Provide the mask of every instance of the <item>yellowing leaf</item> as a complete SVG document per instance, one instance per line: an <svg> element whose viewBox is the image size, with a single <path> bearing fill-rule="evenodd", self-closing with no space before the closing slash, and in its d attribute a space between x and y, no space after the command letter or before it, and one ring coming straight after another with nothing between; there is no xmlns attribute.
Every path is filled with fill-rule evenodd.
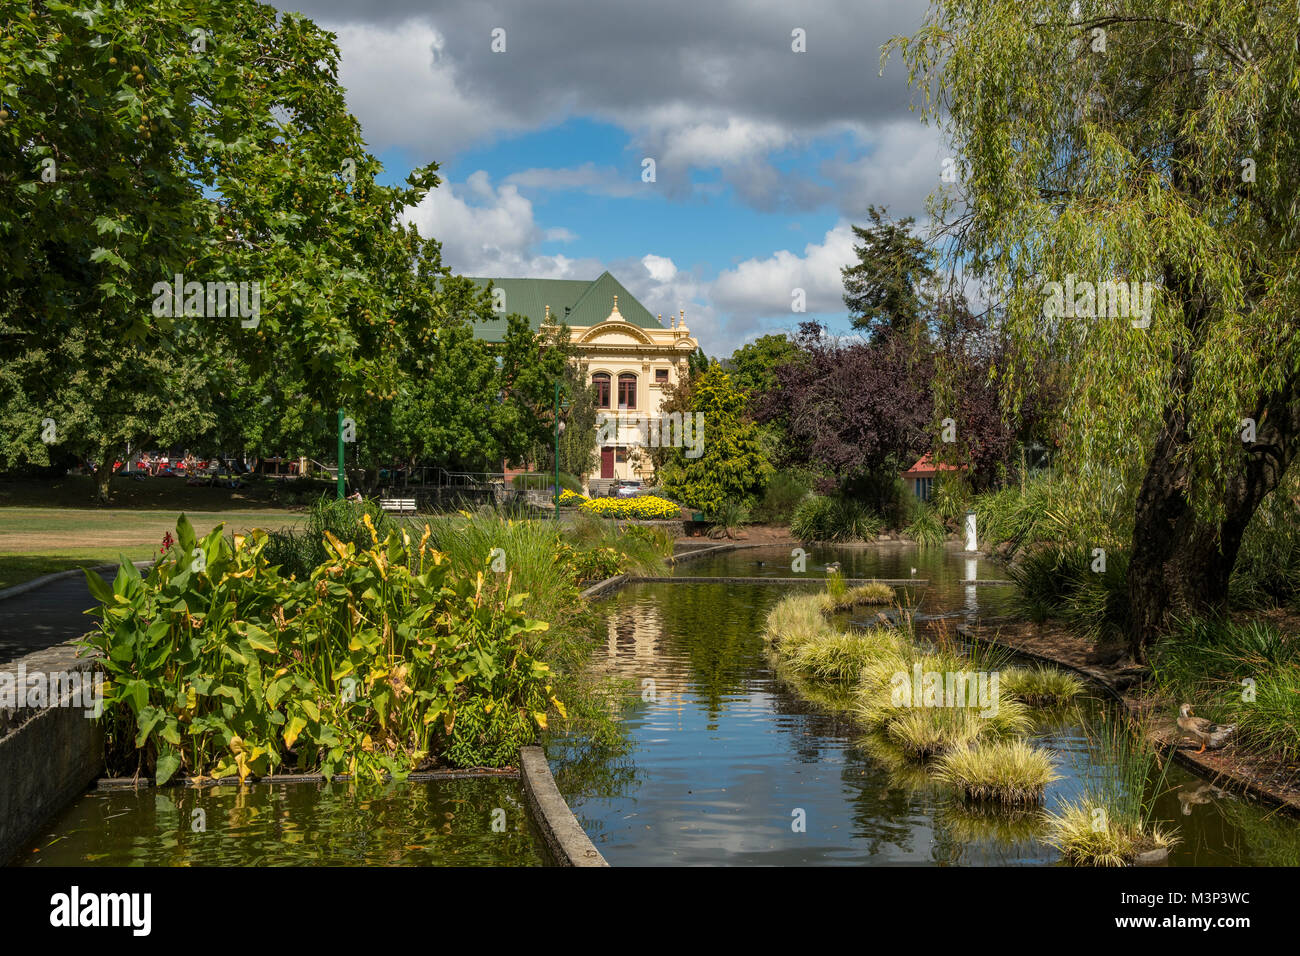
<svg viewBox="0 0 1300 956"><path fill-rule="evenodd" d="M306 726L306 722L302 717L294 716L289 718L283 733L283 737L286 748L292 748L298 736Z"/></svg>

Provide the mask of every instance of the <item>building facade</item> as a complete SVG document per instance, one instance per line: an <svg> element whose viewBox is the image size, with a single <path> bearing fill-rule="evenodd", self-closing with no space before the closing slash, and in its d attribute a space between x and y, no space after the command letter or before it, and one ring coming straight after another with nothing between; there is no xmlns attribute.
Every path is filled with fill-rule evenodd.
<svg viewBox="0 0 1300 956"><path fill-rule="evenodd" d="M488 340L499 340L505 331L505 316L514 312L526 317L536 332L549 322L565 323L605 420L599 430L598 464L586 475L579 476L588 491L600 491L619 479L650 480L654 469L645 445L661 432L661 406L666 389L688 375L688 358L699 346L687 327L684 310L665 323L642 306L608 271L592 281L536 279L474 278L476 285L493 285L493 307L501 319L476 327L476 334Z"/></svg>

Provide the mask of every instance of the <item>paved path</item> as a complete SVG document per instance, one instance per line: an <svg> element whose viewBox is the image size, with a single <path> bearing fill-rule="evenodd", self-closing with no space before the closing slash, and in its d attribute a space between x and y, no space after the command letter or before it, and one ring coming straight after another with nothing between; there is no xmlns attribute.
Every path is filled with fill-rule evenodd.
<svg viewBox="0 0 1300 956"><path fill-rule="evenodd" d="M83 613L86 609L96 606L82 574L57 580L28 592L0 601L0 665L32 652L74 639L92 629L97 619ZM116 569L102 573L106 580L111 581Z"/></svg>

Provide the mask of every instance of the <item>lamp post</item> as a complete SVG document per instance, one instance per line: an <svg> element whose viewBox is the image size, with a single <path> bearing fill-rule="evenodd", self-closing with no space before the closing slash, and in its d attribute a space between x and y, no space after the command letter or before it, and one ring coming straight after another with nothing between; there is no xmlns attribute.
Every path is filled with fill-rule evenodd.
<svg viewBox="0 0 1300 956"><path fill-rule="evenodd" d="M559 441L566 425L561 419L561 411L568 408L568 402L560 403L561 383L557 379L555 386L554 412L555 416L555 447L553 501L555 518L558 522L560 510L559 499L560 495L559 476Z"/></svg>
<svg viewBox="0 0 1300 956"><path fill-rule="evenodd" d="M337 496L340 501L345 497L344 458L344 408L338 408L338 441L337 446L338 456L337 487Z"/></svg>

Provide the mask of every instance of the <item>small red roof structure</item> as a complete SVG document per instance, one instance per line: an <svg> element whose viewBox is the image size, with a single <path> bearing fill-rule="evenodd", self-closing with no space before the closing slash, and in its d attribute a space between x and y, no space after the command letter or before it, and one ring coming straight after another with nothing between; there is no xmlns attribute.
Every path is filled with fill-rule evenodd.
<svg viewBox="0 0 1300 956"><path fill-rule="evenodd" d="M936 465L933 461L930 453L926 453L908 470L901 477L908 478L933 477L941 471L958 471L962 469L957 466L943 463Z"/></svg>

